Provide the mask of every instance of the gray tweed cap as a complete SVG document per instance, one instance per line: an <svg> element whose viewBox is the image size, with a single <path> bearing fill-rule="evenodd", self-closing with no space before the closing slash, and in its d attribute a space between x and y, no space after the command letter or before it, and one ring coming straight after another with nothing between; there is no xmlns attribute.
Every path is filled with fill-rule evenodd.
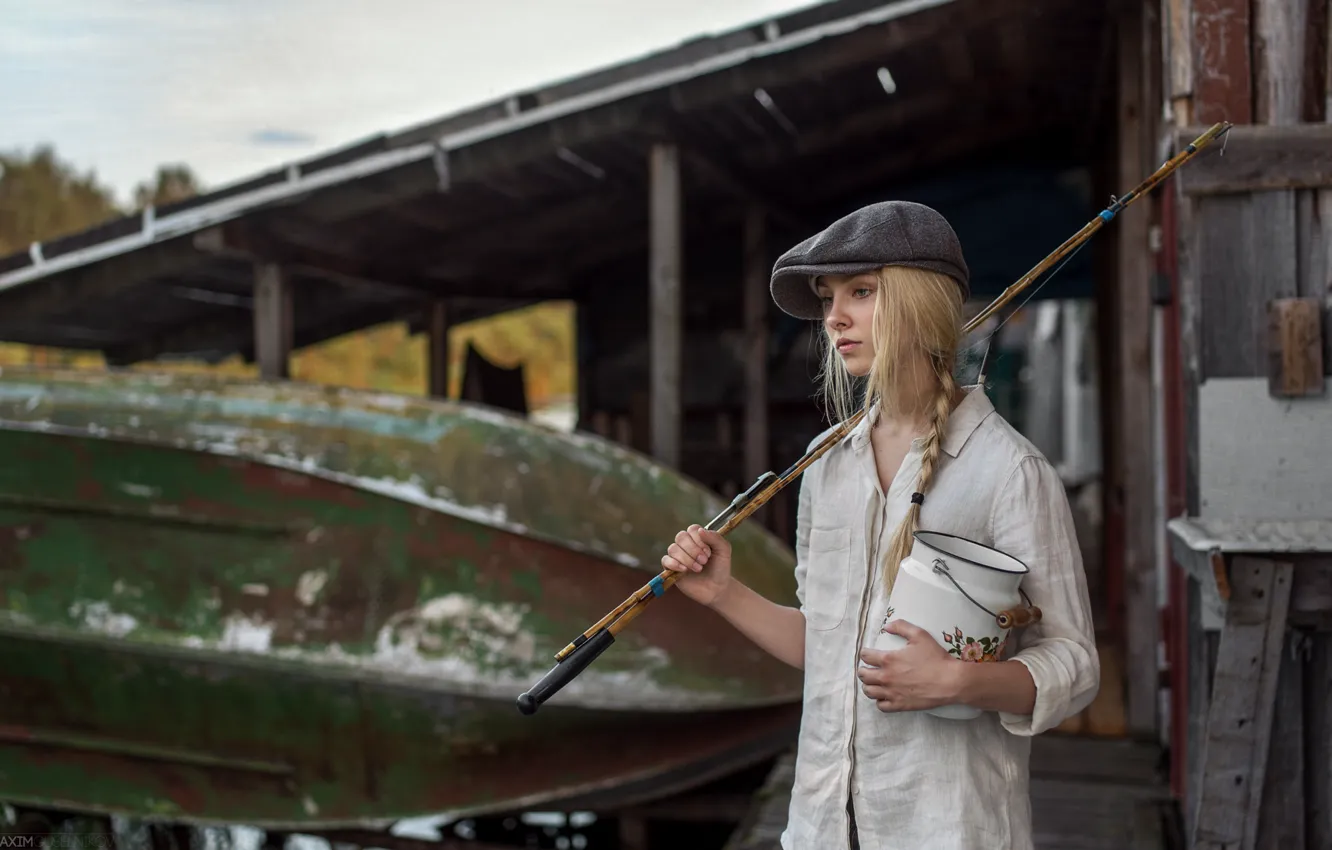
<svg viewBox="0 0 1332 850"><path fill-rule="evenodd" d="M813 288L814 277L827 274L858 274L889 265L900 265L932 270L951 276L962 289L964 298L969 296L969 273L958 238L951 226L941 214L929 207L918 203L895 200L868 205L835 221L823 230L790 248L775 262L770 283L771 294L778 307L790 315L805 319L822 319L822 306Z"/></svg>

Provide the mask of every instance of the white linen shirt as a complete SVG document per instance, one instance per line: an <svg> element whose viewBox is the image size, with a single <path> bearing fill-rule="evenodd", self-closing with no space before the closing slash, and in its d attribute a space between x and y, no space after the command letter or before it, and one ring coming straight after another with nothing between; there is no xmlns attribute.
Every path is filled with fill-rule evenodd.
<svg viewBox="0 0 1332 850"><path fill-rule="evenodd" d="M1066 494L1056 470L1038 450L997 413L982 388L971 388L949 418L938 466L922 506L920 528L959 535L1006 552L1030 567L1021 586L1043 613L1039 624L1011 631L1006 654L1029 668L1038 692L1031 717L989 711L972 720L943 719L921 712L884 713L864 692L856 674L861 650L881 626L888 605L878 565L908 507L920 467L922 440L914 441L886 494L881 491L870 441L869 416L805 470L799 493L796 578L798 598L806 619L803 706L789 819L780 841L784 850L826 850L849 847L848 793L852 795L860 846L866 850L1032 850L1028 776L1030 739L1088 706L1098 690L1100 673L1085 576Z"/></svg>

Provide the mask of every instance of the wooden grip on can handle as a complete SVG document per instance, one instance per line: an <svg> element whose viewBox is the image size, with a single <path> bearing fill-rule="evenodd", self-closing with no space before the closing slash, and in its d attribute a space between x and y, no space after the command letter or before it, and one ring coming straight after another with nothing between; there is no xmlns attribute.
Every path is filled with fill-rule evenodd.
<svg viewBox="0 0 1332 850"><path fill-rule="evenodd" d="M1034 605L1001 611L995 618L1000 627L1006 629L1015 627L1020 628L1041 621L1042 613L1039 607Z"/></svg>

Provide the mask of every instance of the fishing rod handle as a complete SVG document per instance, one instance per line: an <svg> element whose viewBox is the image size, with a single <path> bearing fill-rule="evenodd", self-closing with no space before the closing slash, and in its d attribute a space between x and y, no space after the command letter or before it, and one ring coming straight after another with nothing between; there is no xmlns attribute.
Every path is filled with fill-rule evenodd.
<svg viewBox="0 0 1332 850"><path fill-rule="evenodd" d="M541 705L571 681L614 642L614 635L608 630L603 629L563 660L559 662L528 691L517 697L517 708L523 715L533 715Z"/></svg>

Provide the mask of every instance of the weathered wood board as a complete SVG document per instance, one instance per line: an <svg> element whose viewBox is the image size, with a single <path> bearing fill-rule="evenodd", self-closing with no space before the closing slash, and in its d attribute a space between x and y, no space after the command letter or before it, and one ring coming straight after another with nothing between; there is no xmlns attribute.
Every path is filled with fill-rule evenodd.
<svg viewBox="0 0 1332 850"><path fill-rule="evenodd" d="M1324 518L1332 508L1332 452L1310 450L1326 443L1332 431L1332 392L1316 397L1286 400L1270 397L1266 378L1211 378L1198 387L1199 515L1206 518L1249 517L1268 519Z"/></svg>

